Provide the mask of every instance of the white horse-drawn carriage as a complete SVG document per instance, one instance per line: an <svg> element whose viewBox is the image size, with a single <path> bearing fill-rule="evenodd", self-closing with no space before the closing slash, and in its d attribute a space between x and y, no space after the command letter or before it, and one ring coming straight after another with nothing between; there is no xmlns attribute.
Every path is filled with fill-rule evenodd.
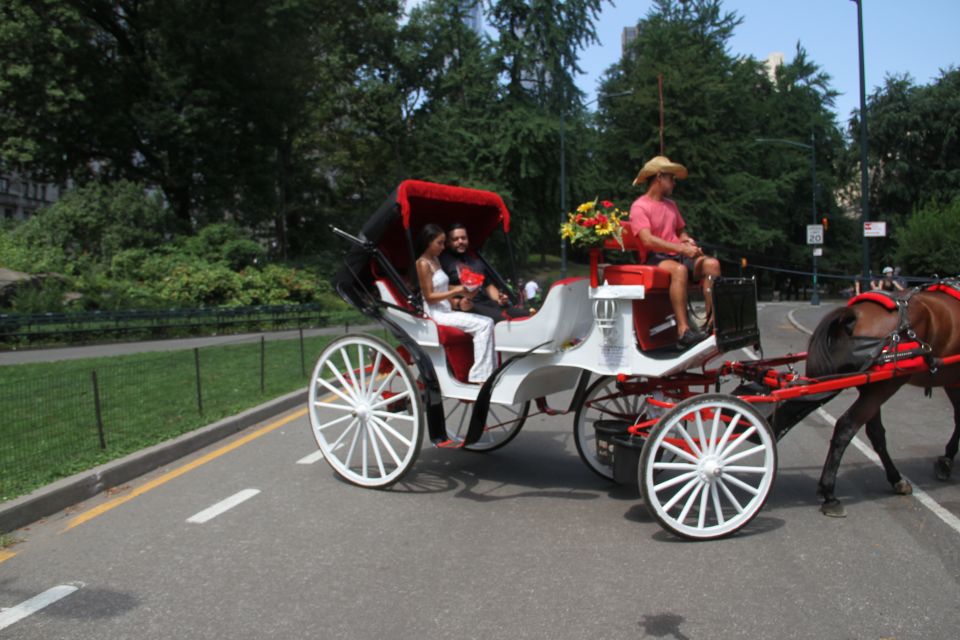
<svg viewBox="0 0 960 640"><path fill-rule="evenodd" d="M535 315L497 322L493 335L499 366L483 386L465 382L472 360L472 337L455 328L439 325L425 315L417 288L413 235L430 222L445 228L455 221L466 225L473 248L481 249L493 233L503 231L509 247L510 215L502 200L496 193L416 181L405 181L355 236L336 229L351 245L333 285L342 297L389 331L397 345L368 334L347 335L334 340L320 355L311 378L309 401L312 430L327 462L345 480L365 487L384 488L400 480L417 460L425 430L434 446L491 452L514 439L533 410L552 415L573 413L576 448L589 468L603 477L638 481L648 508L663 526L681 536L704 539L727 535L746 525L764 504L772 485L776 466L776 438L763 413L734 395L707 394L721 373L704 365L725 351L759 344L754 283L741 280L718 281L714 291L716 333L691 348L678 351L667 292L670 277L658 268L633 264L603 265L602 248L592 252L590 278L569 278L552 284ZM570 396L566 410L551 409L545 398L566 392ZM509 292L508 284L491 269L498 288Z"/></svg>

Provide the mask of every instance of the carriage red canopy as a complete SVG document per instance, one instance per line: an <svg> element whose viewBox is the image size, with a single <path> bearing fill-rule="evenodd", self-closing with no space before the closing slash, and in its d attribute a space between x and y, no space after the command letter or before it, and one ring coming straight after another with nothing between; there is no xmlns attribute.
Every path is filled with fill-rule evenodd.
<svg viewBox="0 0 960 640"><path fill-rule="evenodd" d="M420 230L431 222L446 230L453 222L463 223L469 235L471 247L479 250L497 227L509 232L510 215L501 197L493 192L415 180L406 180L401 183L364 225L359 234L360 239L376 245L399 273L409 278L409 271L419 249L414 246ZM369 287L374 277L371 268L372 256L365 247L353 246L344 258L344 265L333 279L334 286L343 296L347 292L343 289L358 281Z"/></svg>

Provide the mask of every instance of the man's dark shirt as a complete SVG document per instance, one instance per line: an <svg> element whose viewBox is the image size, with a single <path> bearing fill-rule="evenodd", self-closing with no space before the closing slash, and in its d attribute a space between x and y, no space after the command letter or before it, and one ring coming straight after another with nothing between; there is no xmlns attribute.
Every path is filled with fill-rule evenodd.
<svg viewBox="0 0 960 640"><path fill-rule="evenodd" d="M461 284L458 269L460 265L465 265L473 271L484 275L484 282L474 298L474 302L493 302L487 293L486 288L490 282L490 277L483 262L472 252L468 251L464 254L459 254L446 249L438 257L441 266L449 278L451 287Z"/></svg>

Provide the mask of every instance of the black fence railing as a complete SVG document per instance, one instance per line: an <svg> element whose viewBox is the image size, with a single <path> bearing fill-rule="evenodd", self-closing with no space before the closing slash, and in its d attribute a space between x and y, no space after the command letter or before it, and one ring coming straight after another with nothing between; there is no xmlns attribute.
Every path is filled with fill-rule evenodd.
<svg viewBox="0 0 960 640"><path fill-rule="evenodd" d="M324 346L336 336L304 336L302 330L298 338L279 340L238 341L193 349L31 365L11 365L0 368L0 501L7 500L55 480L187 432L307 385L308 374Z"/></svg>
<svg viewBox="0 0 960 640"><path fill-rule="evenodd" d="M355 312L330 312L318 304L284 305L157 310L141 311L137 310L31 314L0 314L0 347L33 346L62 343L70 344L90 342L164 338L202 333L235 333L243 331L261 331L315 327L339 323L353 319Z"/></svg>

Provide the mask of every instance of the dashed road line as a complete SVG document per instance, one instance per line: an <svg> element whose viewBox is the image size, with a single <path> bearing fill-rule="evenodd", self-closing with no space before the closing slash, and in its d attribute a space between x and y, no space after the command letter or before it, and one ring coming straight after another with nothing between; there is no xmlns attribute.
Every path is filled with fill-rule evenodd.
<svg viewBox="0 0 960 640"><path fill-rule="evenodd" d="M72 585L58 585L13 607L0 611L0 631L5 628L77 591L80 586Z"/></svg>
<svg viewBox="0 0 960 640"><path fill-rule="evenodd" d="M296 461L297 464L312 464L317 462L323 459L323 454L322 450L318 450Z"/></svg>
<svg viewBox="0 0 960 640"><path fill-rule="evenodd" d="M134 489L128 494L121 496L89 510L71 519L64 531L67 531L107 512L186 473L285 425L307 414L307 409L303 408L281 419L263 427L231 443L167 473Z"/></svg>
<svg viewBox="0 0 960 640"><path fill-rule="evenodd" d="M259 489L245 489L197 513L186 520L189 523L203 524L246 501L260 493Z"/></svg>

